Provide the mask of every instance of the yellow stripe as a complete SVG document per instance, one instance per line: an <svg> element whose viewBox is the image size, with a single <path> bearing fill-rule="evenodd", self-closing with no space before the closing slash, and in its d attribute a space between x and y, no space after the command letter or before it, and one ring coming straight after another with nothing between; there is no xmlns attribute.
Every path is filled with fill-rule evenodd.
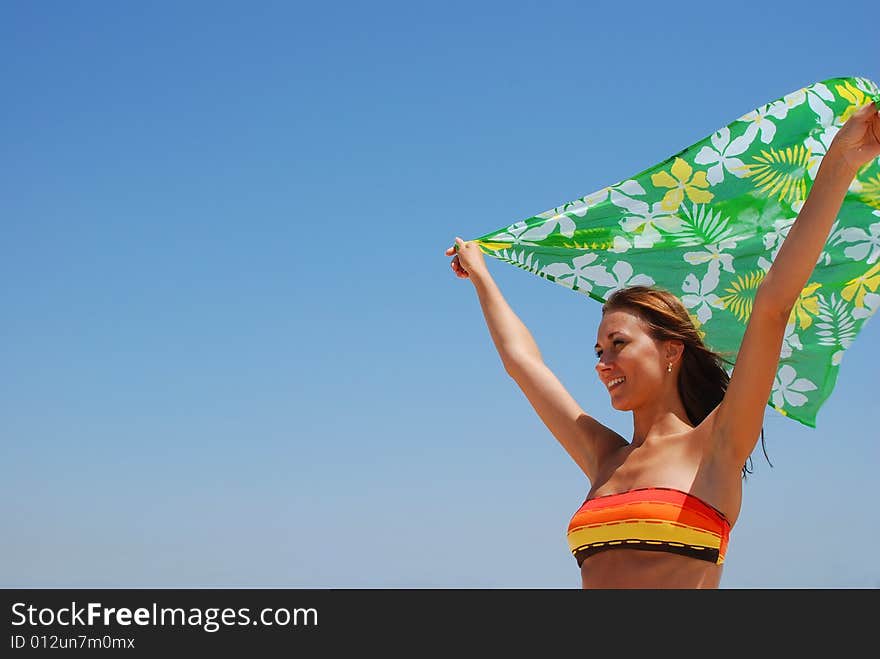
<svg viewBox="0 0 880 659"><path fill-rule="evenodd" d="M632 539L706 546L716 549L720 549L721 537L717 534L687 526L663 521L634 520L584 527L571 531L568 535L569 546L573 551L579 547L599 542L614 542Z"/></svg>
<svg viewBox="0 0 880 659"><path fill-rule="evenodd" d="M474 241L480 246L493 251L496 251L513 247L513 243L503 242Z"/></svg>

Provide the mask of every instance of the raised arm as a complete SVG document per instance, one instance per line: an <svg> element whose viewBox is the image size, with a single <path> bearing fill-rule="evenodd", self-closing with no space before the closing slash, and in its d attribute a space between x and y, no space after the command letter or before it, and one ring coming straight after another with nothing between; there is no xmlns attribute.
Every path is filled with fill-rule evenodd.
<svg viewBox="0 0 880 659"><path fill-rule="evenodd" d="M604 459L608 454L626 443L623 438L585 413L544 362L535 340L527 328L509 306L490 274L479 246L473 242L466 242L457 237L456 245L446 250L447 256L455 255L450 265L458 277L470 279L477 293L486 323L505 370L519 386L543 422L589 479L593 482Z"/></svg>
<svg viewBox="0 0 880 659"><path fill-rule="evenodd" d="M725 397L716 410L713 435L719 442L715 448L726 452L735 465L742 465L751 453L759 437L764 414L778 367L784 333L792 310L814 269L849 187L859 168L880 154L880 117L873 103L869 103L854 114L838 132L822 161L807 199L756 293L753 309L738 354Z"/></svg>

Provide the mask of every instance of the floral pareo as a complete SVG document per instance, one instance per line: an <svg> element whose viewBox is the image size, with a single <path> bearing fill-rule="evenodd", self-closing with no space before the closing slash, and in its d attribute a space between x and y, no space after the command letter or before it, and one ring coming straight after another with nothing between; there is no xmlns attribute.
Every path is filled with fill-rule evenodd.
<svg viewBox="0 0 880 659"><path fill-rule="evenodd" d="M819 81L754 110L690 147L631 178L475 239L484 253L602 302L615 290L633 284L654 284L677 294L684 303L708 346L733 361L743 336L757 290L806 199L818 167L837 131L856 109L872 100L880 107L880 90L875 82L856 76ZM777 372L768 406L805 425L815 428L817 412L833 391L843 354L880 305L880 158L861 167L850 187L824 249L791 314Z"/></svg>

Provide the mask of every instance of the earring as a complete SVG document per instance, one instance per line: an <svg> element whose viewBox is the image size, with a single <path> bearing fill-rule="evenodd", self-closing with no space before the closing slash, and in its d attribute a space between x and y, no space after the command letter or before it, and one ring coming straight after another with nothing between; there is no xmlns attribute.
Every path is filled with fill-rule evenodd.
<svg viewBox="0 0 880 659"><path fill-rule="evenodd" d="M672 372L672 364L670 363L668 363L667 372L670 373Z"/></svg>

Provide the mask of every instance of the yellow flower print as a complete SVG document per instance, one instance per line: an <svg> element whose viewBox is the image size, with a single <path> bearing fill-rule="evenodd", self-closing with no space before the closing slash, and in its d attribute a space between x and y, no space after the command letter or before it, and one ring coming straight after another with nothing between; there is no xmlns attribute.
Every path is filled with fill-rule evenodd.
<svg viewBox="0 0 880 659"><path fill-rule="evenodd" d="M753 177L757 188L769 196L777 196L780 200L790 203L805 200L807 191L806 176L814 161L811 150L800 145L781 149L762 150L760 155L751 156L754 162L745 166L746 177Z"/></svg>
<svg viewBox="0 0 880 659"><path fill-rule="evenodd" d="M859 108L868 103L871 99L863 92L847 81L842 85L836 85L836 92L850 104L839 119L841 125L847 121Z"/></svg>
<svg viewBox="0 0 880 659"><path fill-rule="evenodd" d="M880 174L862 181L860 199L875 209L880 209ZM866 167L871 165L870 161L866 166Z"/></svg>
<svg viewBox="0 0 880 659"><path fill-rule="evenodd" d="M855 307L860 308L864 306L864 298L867 291L876 292L880 284L880 263L878 263L862 275L848 282L841 292L841 296L847 301L851 301L855 298Z"/></svg>
<svg viewBox="0 0 880 659"><path fill-rule="evenodd" d="M693 202L698 204L707 203L715 196L706 190L709 186L705 171L693 172L692 168L683 158L676 158L671 169L671 174L665 171L657 172L651 176L652 183L657 187L671 188L664 196L661 202L661 209L674 212L680 206L684 199L685 195Z"/></svg>
<svg viewBox="0 0 880 659"><path fill-rule="evenodd" d="M705 331L701 330L702 323L696 315L692 314L688 311L688 314L701 340L705 340L706 335Z"/></svg>
<svg viewBox="0 0 880 659"><path fill-rule="evenodd" d="M720 297L726 308L736 315L739 321L745 323L750 316L753 308L754 300L758 287L765 277L765 271L759 270L739 276L725 291L726 295Z"/></svg>
<svg viewBox="0 0 880 659"><path fill-rule="evenodd" d="M821 282L808 285L804 288L795 304L788 321L794 320L798 325L800 329L806 329L813 323L813 317L819 314L819 301L818 296L812 294L821 286Z"/></svg>

